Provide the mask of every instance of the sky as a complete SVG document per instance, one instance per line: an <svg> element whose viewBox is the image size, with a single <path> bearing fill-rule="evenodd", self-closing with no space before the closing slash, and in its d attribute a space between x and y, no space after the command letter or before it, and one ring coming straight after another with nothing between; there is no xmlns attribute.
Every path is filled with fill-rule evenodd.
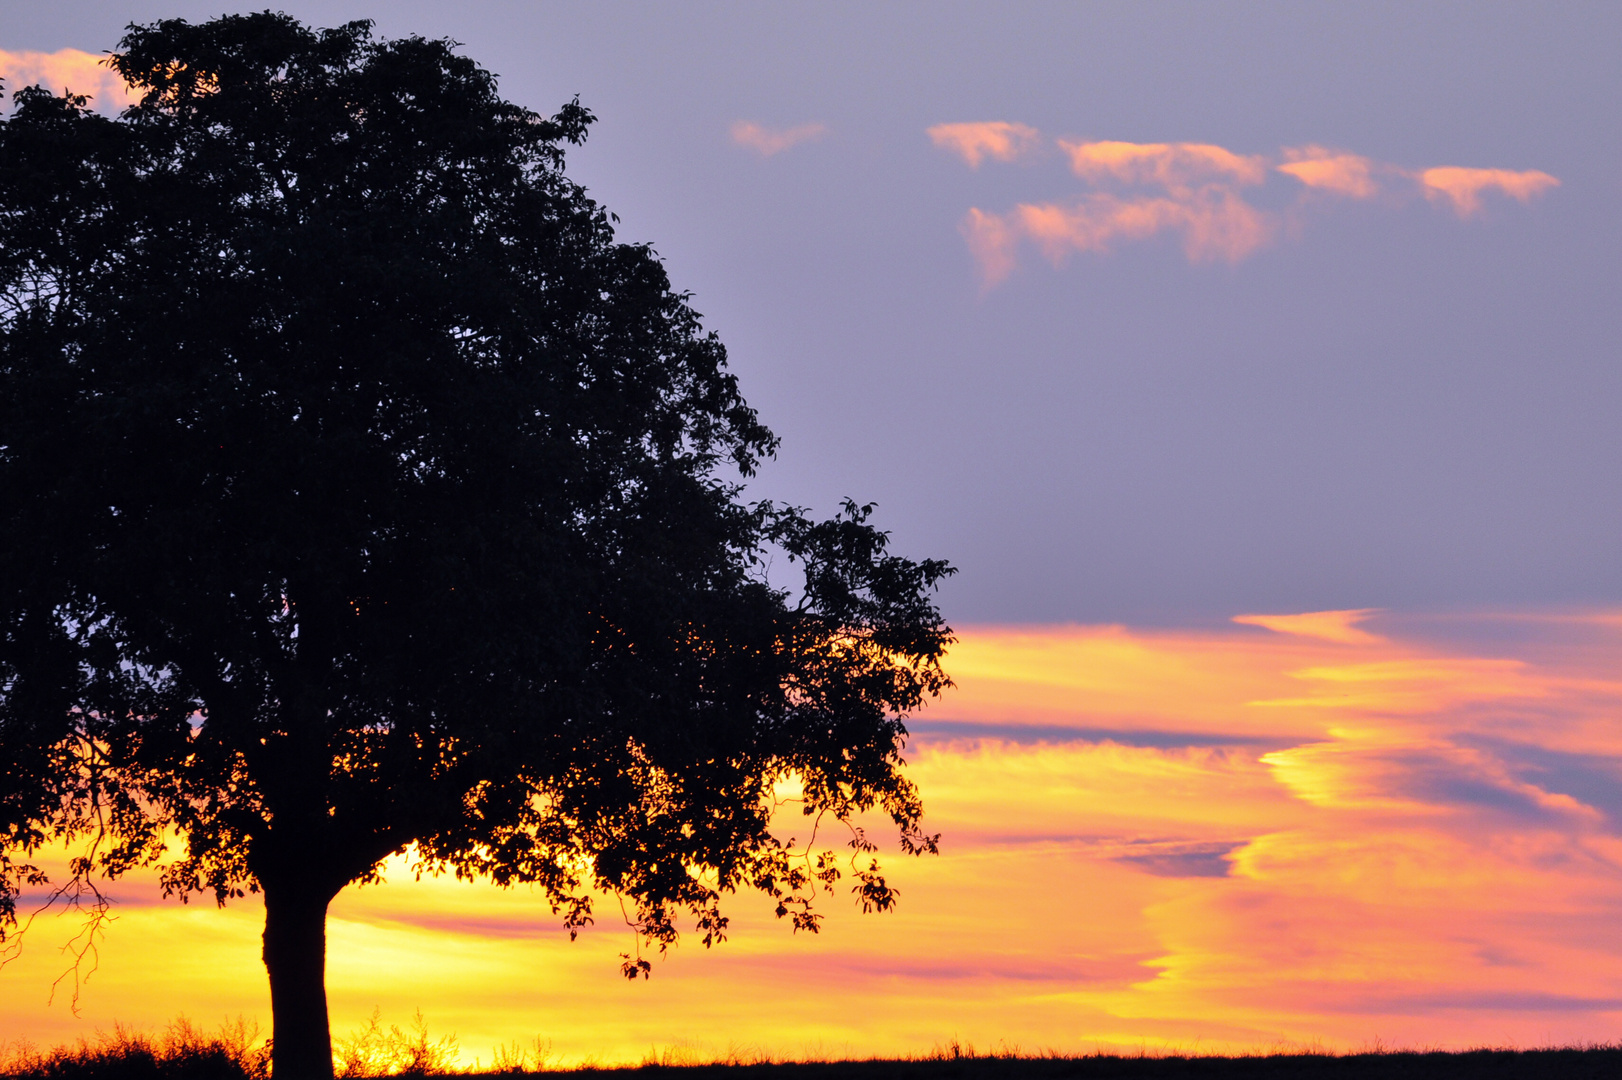
<svg viewBox="0 0 1622 1080"><path fill-rule="evenodd" d="M528 897L429 881L345 893L335 910L331 983L339 1033L377 1007L401 1024L417 1006L469 1050L542 1033L568 1059L632 1060L651 1045L910 1052L955 1036L1032 1047L1449 1044L1615 1039L1620 1015L1617 653L1622 644L1622 364L1622 123L1622 9L1600 4L683 4L288 2L284 10L318 26L373 16L381 34L450 37L495 73L508 98L547 113L576 95L599 119L567 170L620 218L623 239L651 244L727 347L746 394L784 443L750 491L829 512L846 496L873 502L898 551L958 565L940 600L961 638L947 664L960 686L921 716L909 754L944 853L898 870L903 909L883 919L842 913L817 940L793 937L740 897L736 938L711 955L689 944L635 989L613 974L622 939L606 927L569 947ZM80 1020L44 999L55 957L46 935L0 977L0 1037L265 1008L253 912L159 906L133 881ZM119 97L90 62L132 21L218 15L222 2L0 3L0 74Z"/></svg>
<svg viewBox="0 0 1622 1080"><path fill-rule="evenodd" d="M689 936L640 983L620 978L617 957L635 946L610 897L598 902L598 922L573 944L533 893L414 876L401 860L386 868L384 885L347 889L330 910L328 980L335 1036L349 1038L373 1015L403 1028L420 1009L432 1037L455 1034L465 1063L489 1063L496 1045L546 1043L555 1064L741 1056L820 1057L923 1054L957 1040L985 1050L1248 1052L1296 1048L1528 1046L1616 1040L1622 1000L1622 609L1554 614L1395 615L1360 611L1250 617L1215 630L1023 625L966 630L951 660L960 689L916 723L909 768L942 840L938 857L884 856L900 905L887 915L861 915L843 890L823 899L826 922L818 936L793 935L759 895L731 897L732 937L710 951ZM259 905L164 902L148 874L115 884L116 913L74 1018L69 980L48 1004L49 986L68 966L58 949L78 927L72 916L44 918L1 978L0 1038L51 1044L125 1024L154 1031L181 1013L205 1028L237 1014L268 1025L267 990L258 959ZM788 813L778 831L805 839L805 822Z"/></svg>

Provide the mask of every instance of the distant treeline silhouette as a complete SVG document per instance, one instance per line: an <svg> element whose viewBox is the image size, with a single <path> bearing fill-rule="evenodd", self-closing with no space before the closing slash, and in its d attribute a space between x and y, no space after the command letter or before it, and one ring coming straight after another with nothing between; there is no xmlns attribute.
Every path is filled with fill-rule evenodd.
<svg viewBox="0 0 1622 1080"><path fill-rule="evenodd" d="M703 1060L683 1049L651 1050L638 1065L548 1067L552 1048L543 1040L497 1048L490 1064L459 1069L455 1036L431 1038L420 1012L406 1033L394 1025L384 1029L376 1012L365 1027L335 1044L335 1073L341 1077L576 1074L631 1071L681 1074L682 1080L1110 1080L1140 1080L1257 1078L1263 1080L1394 1078L1515 1080L1554 1077L1569 1080L1608 1078L1622 1074L1622 1043L1525 1049L1484 1048L1459 1051L1382 1049L1345 1053L1293 1048L1230 1056L1146 1050L1136 1054L1026 1052L1007 1047L983 1053L954 1039L921 1056L900 1059L784 1060L766 1054L732 1051L723 1059ZM24 1044L0 1045L0 1078L7 1080L269 1080L271 1051L256 1026L238 1019L211 1035L182 1018L157 1036L121 1028L46 1051Z"/></svg>

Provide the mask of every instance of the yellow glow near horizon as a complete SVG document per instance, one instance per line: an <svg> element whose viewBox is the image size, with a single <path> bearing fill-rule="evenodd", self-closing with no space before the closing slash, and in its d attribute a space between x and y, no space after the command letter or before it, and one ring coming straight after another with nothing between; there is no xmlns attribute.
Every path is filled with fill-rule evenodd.
<svg viewBox="0 0 1622 1080"><path fill-rule="evenodd" d="M909 769L943 838L940 857L885 861L902 901L895 914L862 917L843 893L827 898L823 933L793 936L759 896L732 898L732 938L711 952L686 939L643 983L619 977L617 955L633 946L611 899L598 906L599 922L572 945L536 894L439 879L416 881L397 859L383 885L347 890L331 909L329 979L335 1033L342 1038L376 1010L402 1027L420 1007L433 1034L457 1034L466 1065L513 1040L549 1039L558 1062L637 1062L652 1048L678 1047L700 1057L750 1050L791 1057L922 1053L947 1040L1077 1052L1107 1049L1255 1050L1290 1043L1456 1046L1616 1039L1622 1014L1622 945L1612 930L1622 898L1622 619L1612 612L1429 617L1343 612L1259 617L1205 630L1138 630L1122 627L977 627L963 631L947 665L960 687L916 719ZM0 1038L56 1042L120 1022L155 1029L179 1013L205 1025L239 1012L269 1026L256 905L173 904L146 878L116 883L119 910L75 1020L63 999L45 1004L71 924L48 917L32 929L23 958L0 974Z"/></svg>

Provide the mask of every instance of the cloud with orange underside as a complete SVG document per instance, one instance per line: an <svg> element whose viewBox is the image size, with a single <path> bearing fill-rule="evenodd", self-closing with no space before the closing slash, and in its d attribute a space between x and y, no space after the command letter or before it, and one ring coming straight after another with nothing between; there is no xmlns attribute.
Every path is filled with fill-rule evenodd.
<svg viewBox="0 0 1622 1080"><path fill-rule="evenodd" d="M1283 150L1284 162L1275 167L1278 172L1291 176L1309 189L1356 199L1370 199L1380 192L1380 188L1372 177L1378 166L1369 159L1352 153L1331 150L1315 145Z"/></svg>
<svg viewBox="0 0 1622 1080"><path fill-rule="evenodd" d="M1142 144L1117 141L1084 142L1060 139L1057 144L1069 159L1072 173L1085 181L1127 188L1148 186L1159 189L1154 195L1098 191L1065 203L1021 204L1008 214L991 214L973 207L961 226L980 271L983 288L990 288L1010 276L1017 263L1017 246L1029 241L1055 266L1061 266L1076 252L1108 253L1119 243L1147 239L1165 231L1180 234L1184 253L1191 262L1239 261L1270 241L1277 227L1272 216L1246 203L1236 189L1265 181L1266 167L1263 158L1240 156L1216 145L1189 143Z"/></svg>
<svg viewBox="0 0 1622 1080"><path fill-rule="evenodd" d="M687 939L633 987L618 977L618 955L632 945L611 896L599 899L598 921L572 946L539 895L441 879L416 880L405 857L386 868L386 885L346 890L333 904L328 965L335 1030L344 1036L380 1007L384 1022L404 1024L420 1006L433 1032L458 1034L465 1061L509 1040L551 1039L557 1063L636 1063L654 1046L705 1056L742 1044L780 1057L925 1053L949 1039L1080 1052L1147 1049L1262 1050L1290 1041L1352 1050L1378 1036L1388 1045L1535 1044L1610 1040L1622 1007L1622 944L1613 931L1622 875L1622 624L1617 612L1415 615L1358 609L1254 615L1215 627L977 626L962 628L945 664L959 686L912 720L907 760L943 849L934 859L885 858L901 906L886 916L860 916L843 882L824 901L821 934L791 935L760 896L729 896L730 940L710 951ZM156 880L130 879L80 1019L44 1001L67 920L38 937L5 973L0 1039L56 1040L122 1020L157 1028L180 1011L208 1022L223 1009L268 1019L256 941L262 908L163 903ZM774 830L805 845L815 824L785 805Z"/></svg>
<svg viewBox="0 0 1622 1080"><path fill-rule="evenodd" d="M1097 192L1069 202L1018 205L1011 213L997 215L972 207L961 226L987 289L1005 279L1015 269L1020 242L1031 242L1054 266L1061 266L1076 252L1106 253L1122 242L1146 239L1164 231L1179 233L1190 262L1239 261L1269 241L1275 230L1273 219L1239 198L1234 185L1260 183L1266 176L1261 159L1240 157L1220 147L1202 144L1138 144L1122 142L1073 142L1060 139L1059 146L1069 156L1073 173L1083 179L1162 187L1162 194L1138 195ZM978 153L969 162L978 166Z"/></svg>
<svg viewBox="0 0 1622 1080"><path fill-rule="evenodd" d="M1241 156L1219 146L1193 143L1164 143L1144 144L1116 141L1083 142L1060 139L1057 144L1069 157L1073 174L1090 181L1111 179L1128 184L1153 184L1170 189L1189 188L1208 183L1252 185L1263 183L1266 175L1265 159L1258 156Z"/></svg>
<svg viewBox="0 0 1622 1080"><path fill-rule="evenodd" d="M1283 148L1279 160L1258 154L1243 154L1211 143L1059 139L1054 143L1068 160L1071 173L1093 189L1070 200L1020 204L1003 214L972 207L959 226L978 269L983 292L1006 280L1017 267L1019 247L1030 244L1057 268L1078 252L1107 254L1124 242L1147 240L1163 233L1179 235L1189 262L1241 262L1266 246L1289 224L1297 233L1302 211L1320 196L1366 201L1387 193L1396 204L1419 194L1451 203L1461 219L1473 216L1482 206L1481 192L1494 190L1525 202L1560 182L1547 173L1447 167L1415 171L1316 144ZM973 168L987 160L1012 161L1032 158L1042 137L1034 128L1007 122L935 125L927 132L936 144L955 151ZM1301 186L1295 209L1281 213L1257 207L1246 199L1245 191L1266 184L1270 172L1287 176Z"/></svg>
<svg viewBox="0 0 1622 1080"><path fill-rule="evenodd" d="M1167 229L1181 231L1187 256L1193 263L1217 260L1239 261L1267 241L1273 229L1267 217L1227 190L1218 188L1175 198L1145 198L1123 199L1105 194L1098 194L1066 207L1061 205L1021 206L1018 211L1025 234L1057 265L1070 251L1107 251L1116 239L1143 239Z"/></svg>
<svg viewBox="0 0 1622 1080"><path fill-rule="evenodd" d="M1500 169L1450 167L1427 168L1418 174L1428 197L1450 203L1460 218L1470 218L1483 208L1482 192L1495 190L1524 204L1551 188L1559 186L1560 181L1552 175L1538 170L1516 171Z"/></svg>
<svg viewBox="0 0 1622 1080"><path fill-rule="evenodd" d="M935 145L958 154L972 168L977 168L985 158L1008 163L1029 157L1039 149L1042 140L1040 132L1025 124L1004 122L940 123L927 129L926 133Z"/></svg>
<svg viewBox="0 0 1622 1080"><path fill-rule="evenodd" d="M134 103L139 97L105 62L106 56L70 49L63 49L52 53L29 51L15 52L0 50L0 79L9 95L24 86L38 84L57 94L68 92L90 96L94 107L106 110L115 110Z"/></svg>
<svg viewBox="0 0 1622 1080"><path fill-rule="evenodd" d="M817 139L826 133L826 125L819 123L811 123L783 129L770 128L751 121L739 120L732 125L730 132L734 143L752 150L764 157L770 157L805 142Z"/></svg>

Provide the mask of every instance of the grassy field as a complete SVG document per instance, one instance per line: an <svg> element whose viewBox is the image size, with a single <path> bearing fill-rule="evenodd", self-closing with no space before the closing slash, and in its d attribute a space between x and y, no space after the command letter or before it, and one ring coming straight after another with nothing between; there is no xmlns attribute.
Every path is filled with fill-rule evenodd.
<svg viewBox="0 0 1622 1080"><path fill-rule="evenodd" d="M496 1066L474 1073L450 1068L447 1056L453 1040L430 1041L424 1031L402 1037L396 1028L384 1031L373 1025L375 1037L339 1041L340 1077L476 1075L494 1077L568 1074L583 1077L628 1073L659 1074L675 1080L1067 1080L1155 1080L1178 1078L1293 1080L1297 1078L1452 1080L1456 1078L1557 1078L1575 1080L1622 1077L1622 1044L1536 1049L1482 1049L1458 1052L1392 1051L1345 1054L1274 1053L1245 1056L1114 1055L1060 1056L981 1054L954 1044L916 1059L807 1062L762 1061L669 1065L653 1054L642 1065L616 1069L536 1070L518 1051L498 1056ZM0 1047L0 1076L9 1080L268 1080L268 1056L256 1030L240 1022L209 1035L182 1020L157 1036L121 1030L46 1051L23 1044Z"/></svg>

